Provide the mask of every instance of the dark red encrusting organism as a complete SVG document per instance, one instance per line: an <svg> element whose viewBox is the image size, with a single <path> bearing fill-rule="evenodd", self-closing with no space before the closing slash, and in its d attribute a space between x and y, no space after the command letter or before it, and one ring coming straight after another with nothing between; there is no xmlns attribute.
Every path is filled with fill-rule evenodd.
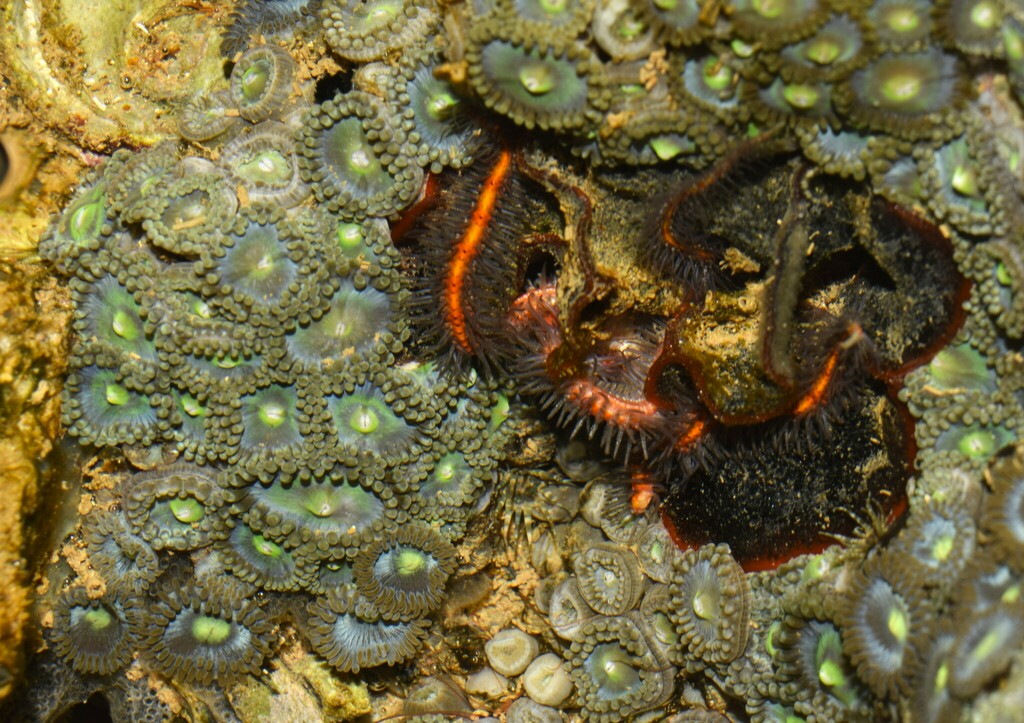
<svg viewBox="0 0 1024 723"><path fill-rule="evenodd" d="M743 288L709 294L671 322L656 371L675 364L687 369L716 420L714 465L699 466L671 482L662 513L680 545L726 540L748 569L771 567L801 552L818 550L855 527L854 513L874 504L891 514L905 507L904 489L916 451L910 417L895 395L906 373L929 360L959 327L968 286L953 262L951 245L939 229L909 211L872 197L867 190L829 177L814 178L790 161L761 173L751 188L731 187L728 196L712 196L719 209L705 209L706 232L770 271L765 277L744 269ZM719 349L712 339L732 323L731 344Z"/></svg>
<svg viewBox="0 0 1024 723"><path fill-rule="evenodd" d="M762 145L752 161L737 156L691 181L669 202L660 204L660 239L680 261L671 267L675 283L686 285L683 305L671 320L637 312L584 319L579 312L608 295L608 279L590 275L584 234L589 233L592 205L579 188L535 172L533 176L560 197L563 209L576 209L569 239L575 272L573 288L560 289L561 279L528 290L513 303L510 323L526 353L514 371L523 392L537 395L557 425L599 438L605 452L626 462L645 481L636 488L637 503L647 510L654 490L664 488L663 517L682 546L725 541L749 569L775 566L796 554L818 550L854 529L858 512L874 505L893 515L905 506L905 487L915 455L913 427L895 393L905 372L926 362L959 325L966 286L942 232L914 214L873 197L866 187L813 173L792 155L766 156Z"/></svg>

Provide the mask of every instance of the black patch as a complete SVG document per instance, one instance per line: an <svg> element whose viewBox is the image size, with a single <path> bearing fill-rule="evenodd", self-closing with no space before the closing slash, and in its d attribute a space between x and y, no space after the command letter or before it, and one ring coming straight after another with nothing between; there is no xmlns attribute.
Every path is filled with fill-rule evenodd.
<svg viewBox="0 0 1024 723"><path fill-rule="evenodd" d="M771 438L758 437L758 428L750 429L747 438L738 433L730 448L711 468L698 467L688 479L670 480L662 511L678 542L686 546L728 542L736 559L749 568L757 568L820 549L836 540L828 535L851 535L857 525L854 515L862 516L870 505L880 502L887 512L897 509L903 499L912 460L912 438L899 408L882 393L865 386L842 419L832 425L829 436L801 449L780 449Z"/></svg>

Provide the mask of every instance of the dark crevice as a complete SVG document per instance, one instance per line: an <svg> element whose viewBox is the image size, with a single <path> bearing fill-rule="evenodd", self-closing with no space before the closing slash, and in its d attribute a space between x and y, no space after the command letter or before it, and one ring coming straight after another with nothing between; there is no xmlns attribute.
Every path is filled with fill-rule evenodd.
<svg viewBox="0 0 1024 723"><path fill-rule="evenodd" d="M72 707L59 717L55 719L55 723L113 723L109 702L101 693L95 693L85 701Z"/></svg>
<svg viewBox="0 0 1024 723"><path fill-rule="evenodd" d="M590 301L580 310L578 317L579 324L584 325L597 322L605 317L615 303L617 295L613 290L611 293L601 298Z"/></svg>
<svg viewBox="0 0 1024 723"><path fill-rule="evenodd" d="M316 103L322 103L326 101L331 100L337 95L349 92L352 88L352 75L351 70L326 76L317 81L314 94L314 99Z"/></svg>
<svg viewBox="0 0 1024 723"><path fill-rule="evenodd" d="M557 275L560 265L554 255L547 252L539 251L530 258L523 271L523 289L528 288L552 281Z"/></svg>
<svg viewBox="0 0 1024 723"><path fill-rule="evenodd" d="M808 286L805 290L805 295L809 295L812 291L825 288L834 284L841 283L855 277L874 288L895 292L898 286L890 274L881 266L877 260L862 247L855 247L839 251L833 254L825 261L816 267L808 280Z"/></svg>
<svg viewBox="0 0 1024 723"><path fill-rule="evenodd" d="M2 186L7 177L10 167L10 161L4 141L0 138L0 186Z"/></svg>

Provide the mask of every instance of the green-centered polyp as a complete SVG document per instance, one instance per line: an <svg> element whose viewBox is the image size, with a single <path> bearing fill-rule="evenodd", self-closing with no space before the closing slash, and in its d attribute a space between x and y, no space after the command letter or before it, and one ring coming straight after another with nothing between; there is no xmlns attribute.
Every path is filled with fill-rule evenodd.
<svg viewBox="0 0 1024 723"><path fill-rule="evenodd" d="M134 442L147 439L154 433L157 417L148 397L129 390L115 370L96 367L86 367L70 378L66 392L65 420L71 434L83 442L100 446Z"/></svg>
<svg viewBox="0 0 1024 723"><path fill-rule="evenodd" d="M246 581L258 584L265 589L274 590L294 590L297 585L297 563L294 555L283 542L274 539L268 534L255 533L248 525L238 522L221 549L225 559L225 564L236 575Z"/></svg>
<svg viewBox="0 0 1024 723"><path fill-rule="evenodd" d="M230 81L232 95L241 116L249 121L256 122L267 118L279 110L291 92L291 84L294 68L294 62L288 53L276 45L265 45L249 49L233 67Z"/></svg>
<svg viewBox="0 0 1024 723"><path fill-rule="evenodd" d="M483 485L480 475L461 452L453 451L444 454L436 463L426 479L420 483L419 494L426 503L450 506L458 506L466 504L472 500L477 489Z"/></svg>
<svg viewBox="0 0 1024 723"><path fill-rule="evenodd" d="M127 354L148 360L155 360L156 350L152 341L146 337L139 305L131 293L114 278L108 276L90 286L82 298L78 299L77 315L81 319L76 325L86 340L93 338Z"/></svg>
<svg viewBox="0 0 1024 723"><path fill-rule="evenodd" d="M322 542L325 553L334 546L342 547L356 545L381 527L389 517L393 501L358 485L327 480L314 480L309 482L285 484L278 480L268 487L252 488L253 505L248 518L252 531L266 538L287 539L295 546L305 544L320 547Z"/></svg>
<svg viewBox="0 0 1024 723"><path fill-rule="evenodd" d="M317 320L299 328L287 338L288 349L292 356L306 364L319 368L323 365L340 362L355 355L364 356L373 351L374 344L385 335L392 320L393 310L392 300L385 294L371 287L356 289L350 280L345 280L332 298L327 312Z"/></svg>
<svg viewBox="0 0 1024 723"><path fill-rule="evenodd" d="M404 456L416 441L418 436L416 427L397 414L388 403L382 391L370 384L364 384L349 394L328 397L328 406L340 444L357 453L376 453L387 458Z"/></svg>
<svg viewBox="0 0 1024 723"><path fill-rule="evenodd" d="M269 645L265 638L269 627L264 615L250 599L237 599L229 593L213 589L207 590L188 584L180 589L162 590L158 599L146 616L146 639L142 650L147 662L160 672L180 682L193 683L206 686L214 682L224 684L246 673L256 673L265 657L269 654Z"/></svg>
<svg viewBox="0 0 1024 723"><path fill-rule="evenodd" d="M588 106L589 87L587 63L554 49L532 48L502 39L492 39L484 44L480 50L479 66L471 69L471 77L485 104L529 129L534 127L559 129L579 126L585 119Z"/></svg>
<svg viewBox="0 0 1024 723"><path fill-rule="evenodd" d="M913 139L934 132L948 133L948 129L939 127L946 116L966 99L965 77L956 57L935 49L917 53L885 54L879 56L862 69L855 72L847 81L845 100L850 114L855 122L861 122L873 129Z"/></svg>
<svg viewBox="0 0 1024 723"><path fill-rule="evenodd" d="M423 523L417 523L399 527L390 539L379 539L359 552L353 566L355 580L361 593L378 606L384 615L405 620L419 617L436 608L443 598L444 585L455 568L455 550L436 529Z"/></svg>
<svg viewBox="0 0 1024 723"><path fill-rule="evenodd" d="M275 224L250 222L241 234L229 236L230 245L216 265L221 283L245 296L255 308L262 310L279 302L298 276L298 266L289 256L287 247L280 231Z"/></svg>
<svg viewBox="0 0 1024 723"><path fill-rule="evenodd" d="M80 673L100 675L108 675L118 670L131 660L135 639L129 628L125 605L118 597L108 594L98 599L89 598L84 587L67 589L60 596L53 610L53 625L50 635L54 650Z"/></svg>
<svg viewBox="0 0 1024 723"><path fill-rule="evenodd" d="M302 437L299 429L298 418L299 401L298 394L294 388L280 385L272 385L253 394L243 397L241 413L243 430L240 443L242 454L266 450L282 449L301 443Z"/></svg>

